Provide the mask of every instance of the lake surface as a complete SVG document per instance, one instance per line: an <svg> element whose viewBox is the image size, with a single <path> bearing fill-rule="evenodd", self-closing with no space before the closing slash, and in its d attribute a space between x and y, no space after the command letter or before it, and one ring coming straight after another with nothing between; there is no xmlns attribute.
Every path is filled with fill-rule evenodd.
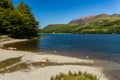
<svg viewBox="0 0 120 80"><path fill-rule="evenodd" d="M91 35L93 34L43 34L41 35L45 37L44 38L35 40L28 41L15 43L11 44L5 45L5 47L12 46L10 47L15 47L19 50L29 51L38 52L39 55L39 52L44 52L48 54L54 54L63 55L72 56L80 58L86 58L87 55L89 58L90 59L95 59L97 65L104 67L107 73L105 74L109 73L108 76L111 77L111 80L120 80L120 75L119 77L120 71L120 35L104 34L100 35L96 34Z"/></svg>
<svg viewBox="0 0 120 80"><path fill-rule="evenodd" d="M55 54L66 55L67 55L79 57L85 58L83 57L89 56L91 58L100 59L111 60L117 62L119 62L120 64L120 35L111 35L107 34L103 35L81 34L43 34L41 35L45 37L44 38L36 40L26 41L28 42L22 42L6 45L6 47L9 46L15 47L19 50L31 51L36 52L46 52Z"/></svg>

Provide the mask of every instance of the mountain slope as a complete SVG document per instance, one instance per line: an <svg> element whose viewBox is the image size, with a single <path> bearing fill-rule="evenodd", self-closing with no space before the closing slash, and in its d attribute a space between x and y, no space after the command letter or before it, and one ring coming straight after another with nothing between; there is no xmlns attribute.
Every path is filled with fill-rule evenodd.
<svg viewBox="0 0 120 80"><path fill-rule="evenodd" d="M120 14L106 15L108 14L99 14L101 15L91 16L87 16L82 18L76 19L73 20L68 23L71 24L85 24L97 19L101 18L105 18L116 17L116 18L119 17L120 19Z"/></svg>
<svg viewBox="0 0 120 80"><path fill-rule="evenodd" d="M83 34L120 34L120 15L118 14L108 15L104 14L100 14L100 15L89 17L85 17L80 19L76 21L71 22L73 23L67 24L55 24L49 25L42 30L44 34L45 33L68 33Z"/></svg>
<svg viewBox="0 0 120 80"><path fill-rule="evenodd" d="M85 17L78 19L73 20L68 23L70 24L85 24L93 20L94 20L95 16L89 16Z"/></svg>

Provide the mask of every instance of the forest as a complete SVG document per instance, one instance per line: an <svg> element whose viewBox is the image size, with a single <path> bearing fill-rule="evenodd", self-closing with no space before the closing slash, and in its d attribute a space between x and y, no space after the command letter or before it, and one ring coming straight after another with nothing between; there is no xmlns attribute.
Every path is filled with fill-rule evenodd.
<svg viewBox="0 0 120 80"><path fill-rule="evenodd" d="M14 6L12 0L0 0L0 35L9 35L10 37L17 38L30 38L36 36L37 36L38 30L38 25L39 23L35 18L32 12L30 7L28 7L30 6L24 3L25 2L21 2L16 6Z"/></svg>

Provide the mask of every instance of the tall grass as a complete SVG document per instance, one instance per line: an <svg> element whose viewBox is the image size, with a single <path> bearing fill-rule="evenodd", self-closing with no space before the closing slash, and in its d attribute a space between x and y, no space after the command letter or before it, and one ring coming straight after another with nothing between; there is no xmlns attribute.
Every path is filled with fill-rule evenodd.
<svg viewBox="0 0 120 80"><path fill-rule="evenodd" d="M81 73L80 71L77 73L72 73L70 70L68 74L59 73L61 74L54 76L56 77L51 77L51 80L100 80L98 79L97 78L97 77L93 75L85 73Z"/></svg>

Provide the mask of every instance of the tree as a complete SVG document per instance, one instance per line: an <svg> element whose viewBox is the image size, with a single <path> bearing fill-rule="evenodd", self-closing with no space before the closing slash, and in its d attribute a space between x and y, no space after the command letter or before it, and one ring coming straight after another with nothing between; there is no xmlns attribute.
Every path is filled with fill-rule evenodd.
<svg viewBox="0 0 120 80"><path fill-rule="evenodd" d="M23 37L29 37L36 36L36 35L38 32L38 26L37 28L38 23L31 12L31 10L29 6L23 2L20 2L17 6L15 10L16 10L16 13L17 11L19 15L23 24L22 23L20 29L19 34L17 31L17 34L21 35Z"/></svg>
<svg viewBox="0 0 120 80"><path fill-rule="evenodd" d="M7 0L8 4L8 8L12 10L14 10L14 8L13 4L11 0Z"/></svg>
<svg viewBox="0 0 120 80"><path fill-rule="evenodd" d="M11 22L12 18L10 18L11 14L10 16L10 11L11 13L14 9L14 7L11 0L0 0L0 34L8 34L7 29L11 24Z"/></svg>
<svg viewBox="0 0 120 80"><path fill-rule="evenodd" d="M15 10L13 4L11 0L0 0L0 34L7 34L11 36L11 37L18 38L28 38L33 37L37 35L38 27L37 28L38 23L34 17L34 16L31 11L30 7L23 2L20 2L16 8Z"/></svg>
<svg viewBox="0 0 120 80"><path fill-rule="evenodd" d="M11 0L0 0L0 7L5 9L9 9L13 10L14 8L13 4Z"/></svg>

